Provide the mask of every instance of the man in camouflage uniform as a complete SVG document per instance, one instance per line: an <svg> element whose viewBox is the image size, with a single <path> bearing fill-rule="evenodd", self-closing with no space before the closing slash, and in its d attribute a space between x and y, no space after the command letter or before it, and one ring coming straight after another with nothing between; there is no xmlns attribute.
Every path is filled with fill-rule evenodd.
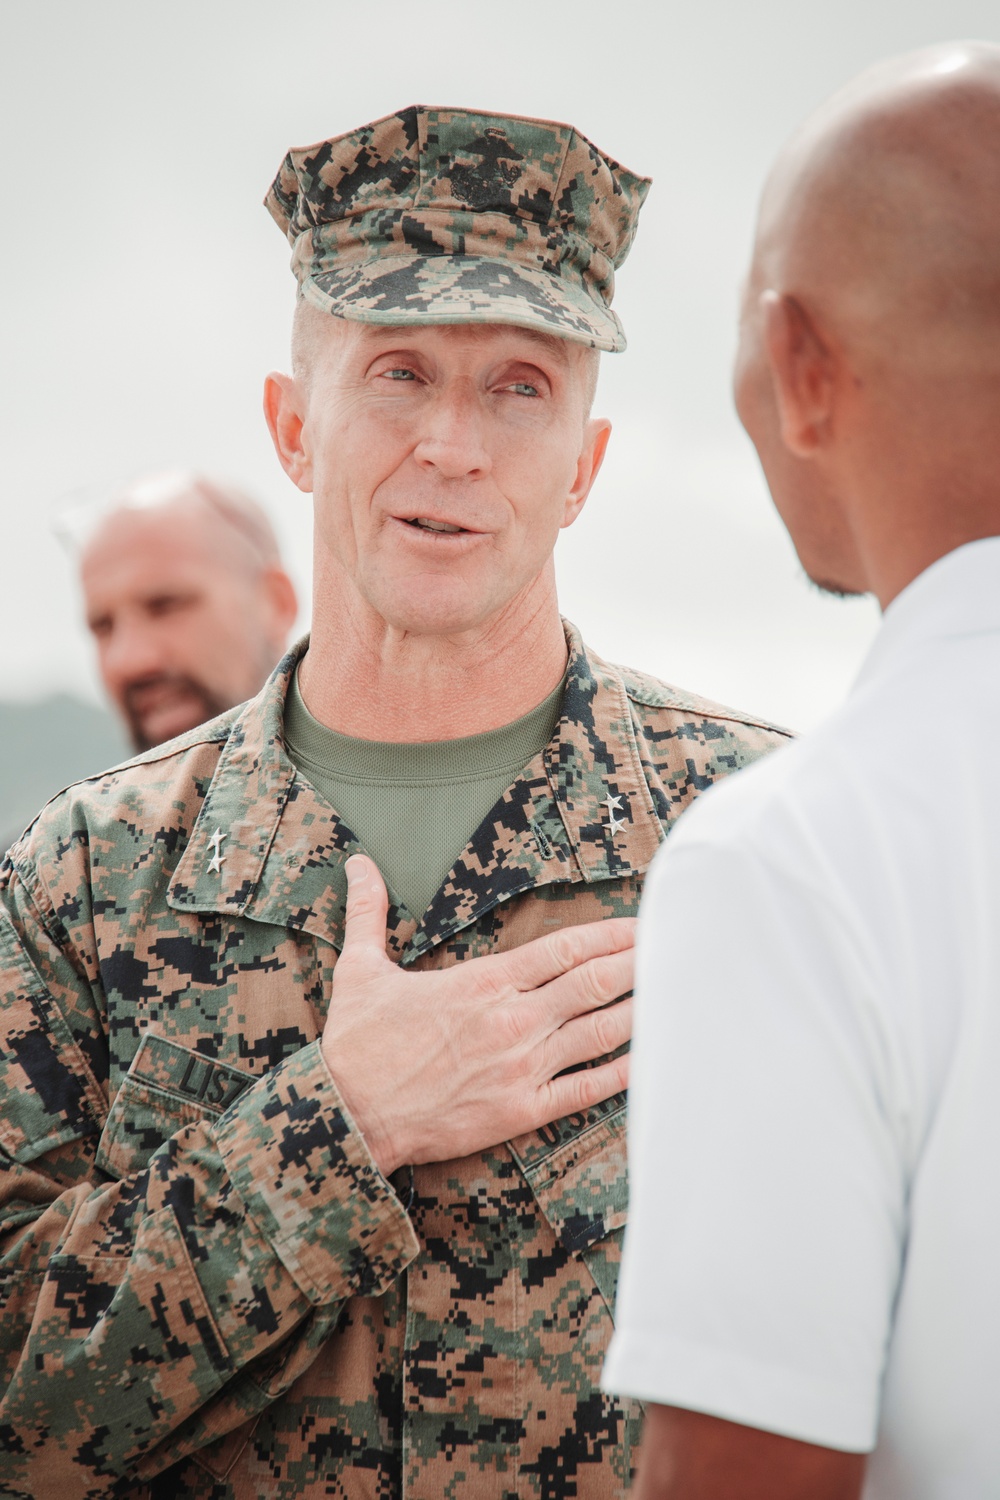
<svg viewBox="0 0 1000 1500"><path fill-rule="evenodd" d="M11 854L0 875L0 1167L2 1182L0 1489L26 1497L407 1497L614 1497L625 1493L634 1455L636 1408L599 1392L627 1202L624 1124L631 930L644 872L665 832L694 795L774 744L770 728L601 661L558 619L551 556L555 536L583 507L609 428L588 416L596 353L625 345L609 299L647 187L567 126L454 111L412 109L287 158L267 202L292 242L300 290L292 376L271 376L265 403L281 462L316 504L316 596L312 642L289 655L250 705L57 797ZM328 739L388 752L414 741L475 745L553 702L551 731L464 841L422 913L386 889L355 835L303 771L289 732L294 695Z"/></svg>

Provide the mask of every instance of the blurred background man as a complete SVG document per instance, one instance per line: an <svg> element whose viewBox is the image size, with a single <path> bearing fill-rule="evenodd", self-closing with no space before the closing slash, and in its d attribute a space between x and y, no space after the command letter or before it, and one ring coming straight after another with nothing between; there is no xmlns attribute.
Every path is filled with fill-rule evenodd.
<svg viewBox="0 0 1000 1500"><path fill-rule="evenodd" d="M166 472L147 475L93 511L64 518L58 527L78 556L86 622L96 641L100 677L122 727L98 706L64 693L27 703L0 704L0 856L42 804L65 785L183 732L254 695L283 652L298 609L293 583L284 569L274 531L262 507L238 489L190 472Z"/></svg>
<svg viewBox="0 0 1000 1500"><path fill-rule="evenodd" d="M295 589L281 562L276 536L262 508L242 492L194 474L159 474L144 479L119 496L91 530L81 552L81 579L88 627L95 639L102 682L138 752L176 736L254 695L282 654L297 613Z"/></svg>

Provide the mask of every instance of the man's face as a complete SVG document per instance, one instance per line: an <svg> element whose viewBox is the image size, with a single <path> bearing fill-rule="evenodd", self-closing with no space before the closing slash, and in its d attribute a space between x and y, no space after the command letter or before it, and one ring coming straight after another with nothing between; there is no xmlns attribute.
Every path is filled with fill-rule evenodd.
<svg viewBox="0 0 1000 1500"><path fill-rule="evenodd" d="M125 721L136 750L150 748L205 721L257 692L276 657L275 644L267 638L259 592L252 570L228 564L226 528L200 507L180 503L155 510L120 510L105 523L86 547L81 572L88 625L96 641L100 673L107 693Z"/></svg>
<svg viewBox="0 0 1000 1500"><path fill-rule="evenodd" d="M381 328L327 317L317 325L308 375L294 384L302 420L300 441L305 464L296 481L315 496L318 580L337 577L358 602L393 627L418 635L474 631L511 609L528 608L532 587L548 568L557 533L578 514L603 453L608 424L587 420L589 367L585 350L566 341L498 325Z"/></svg>

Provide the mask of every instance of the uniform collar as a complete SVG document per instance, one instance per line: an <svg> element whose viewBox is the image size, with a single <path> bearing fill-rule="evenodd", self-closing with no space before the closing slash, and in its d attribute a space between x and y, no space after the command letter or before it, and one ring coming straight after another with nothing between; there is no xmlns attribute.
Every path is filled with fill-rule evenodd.
<svg viewBox="0 0 1000 1500"><path fill-rule="evenodd" d="M496 905L526 890L554 883L618 880L644 873L663 836L643 767L621 673L587 651L574 627L566 623L569 663L561 716L549 745L522 772L480 826L418 926L403 906L389 909L389 954L408 963L474 922ZM191 836L171 882L167 900L174 909L228 914L306 931L338 947L342 946L347 856L361 848L348 829L295 768L285 752L282 729L285 696L306 641L286 656L256 699L235 720Z"/></svg>

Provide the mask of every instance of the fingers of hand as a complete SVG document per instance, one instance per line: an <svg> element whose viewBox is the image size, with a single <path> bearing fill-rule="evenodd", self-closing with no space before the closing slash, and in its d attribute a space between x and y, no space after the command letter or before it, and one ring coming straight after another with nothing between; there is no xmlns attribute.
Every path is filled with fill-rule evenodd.
<svg viewBox="0 0 1000 1500"><path fill-rule="evenodd" d="M630 998L568 1022L557 1030L550 1039L546 1051L546 1067L552 1077L566 1069L604 1056L615 1051L630 1039L632 1027L632 1000Z"/></svg>
<svg viewBox="0 0 1000 1500"><path fill-rule="evenodd" d="M634 949L629 949L592 959L554 980L537 993L537 998L545 1005L554 1025L560 1026L574 1017L596 1010L625 995L632 989L634 978Z"/></svg>
<svg viewBox="0 0 1000 1500"><path fill-rule="evenodd" d="M597 1067L576 1072L553 1079L544 1094L544 1113L539 1115L539 1124L568 1115L583 1113L598 1103L627 1088L629 1063L628 1053Z"/></svg>
<svg viewBox="0 0 1000 1500"><path fill-rule="evenodd" d="M510 982L523 992L535 989L595 958L633 949L635 938L636 922L634 918L610 918L601 921L568 927L530 942L504 956L503 964Z"/></svg>
<svg viewBox="0 0 1000 1500"><path fill-rule="evenodd" d="M629 1034L618 1036L619 1021L604 1017L604 1008L630 991L633 981L634 951L630 948L592 959L544 986L527 993L507 987L492 996L481 988L483 1034L489 1051L508 1057L519 1076L527 1070L542 1081L552 1077L560 1068L614 1050ZM588 1030L572 1034L583 1048L566 1061L549 1068L549 1051L557 1035L575 1019L595 1015L602 1017ZM606 1047L596 1046L587 1051L589 1037L606 1035L617 1038ZM460 997L463 1009L468 1010L468 991Z"/></svg>

